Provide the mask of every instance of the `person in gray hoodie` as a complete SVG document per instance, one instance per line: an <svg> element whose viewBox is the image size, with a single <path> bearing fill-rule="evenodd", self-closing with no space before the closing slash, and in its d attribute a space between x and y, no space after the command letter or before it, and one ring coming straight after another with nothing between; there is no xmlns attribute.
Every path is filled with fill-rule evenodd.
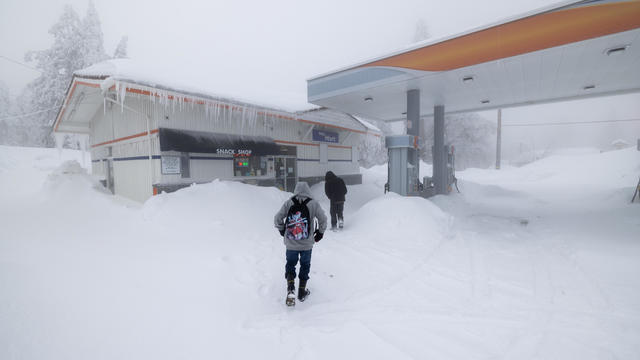
<svg viewBox="0 0 640 360"><path fill-rule="evenodd" d="M274 223L281 236L283 236L286 249L285 277L287 281L288 300L287 304L295 298L295 288L296 266L299 258L300 264L298 299L303 302L310 292L306 287L310 269L312 249L315 243L321 240L326 229L327 223L327 218L319 203L312 198L309 186L306 182L297 182L293 197L284 202L274 218ZM305 219L304 211L300 211L290 214L290 209L295 205L298 210L303 203L308 210L308 218ZM317 220L318 226L315 230L315 220Z"/></svg>

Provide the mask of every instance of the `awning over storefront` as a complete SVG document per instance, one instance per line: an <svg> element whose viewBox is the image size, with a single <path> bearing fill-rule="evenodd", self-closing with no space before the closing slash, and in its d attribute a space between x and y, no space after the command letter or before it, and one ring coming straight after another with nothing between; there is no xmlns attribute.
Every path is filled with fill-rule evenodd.
<svg viewBox="0 0 640 360"><path fill-rule="evenodd" d="M276 155L285 154L289 155L291 153L290 149L282 149L282 146L276 144L272 138L264 136L244 136L229 134L160 128L159 131L160 151L171 151L195 153L209 153L228 156Z"/></svg>

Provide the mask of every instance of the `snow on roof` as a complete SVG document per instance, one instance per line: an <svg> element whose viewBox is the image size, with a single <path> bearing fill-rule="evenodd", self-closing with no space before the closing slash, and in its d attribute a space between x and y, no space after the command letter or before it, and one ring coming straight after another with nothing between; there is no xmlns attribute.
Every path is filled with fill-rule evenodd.
<svg viewBox="0 0 640 360"><path fill-rule="evenodd" d="M86 78L98 78L102 79L111 78L112 80L129 82L145 86L184 93L223 99L227 99L290 112L295 112L296 110L317 108L317 106L310 104L306 101L306 93L287 93L273 89L263 84L247 84L240 81L222 84L213 76L209 76L206 70L190 67L186 64L149 63L136 61L131 59L111 59L93 65L75 72L76 76Z"/></svg>
<svg viewBox="0 0 640 360"><path fill-rule="evenodd" d="M354 118L368 129L374 131L381 133L383 132L379 129L379 128L360 117L359 116L351 115Z"/></svg>
<svg viewBox="0 0 640 360"><path fill-rule="evenodd" d="M612 140L611 145L629 145L629 143L623 139L617 139L613 141Z"/></svg>

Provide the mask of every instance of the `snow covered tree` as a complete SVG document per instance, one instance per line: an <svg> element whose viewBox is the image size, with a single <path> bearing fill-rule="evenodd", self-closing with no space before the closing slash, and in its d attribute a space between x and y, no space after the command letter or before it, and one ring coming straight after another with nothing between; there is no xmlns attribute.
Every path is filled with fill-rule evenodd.
<svg viewBox="0 0 640 360"><path fill-rule="evenodd" d="M359 162L360 166L367 168L385 163L388 161L388 157L387 150L384 145L384 136L379 137L371 136L365 136L362 142L358 143Z"/></svg>
<svg viewBox="0 0 640 360"><path fill-rule="evenodd" d="M123 36L117 46L114 52L113 58L115 59L120 58L126 58L127 56L127 46L128 38L127 36Z"/></svg>
<svg viewBox="0 0 640 360"><path fill-rule="evenodd" d="M491 165L495 159L495 146L496 124L486 119L475 113L468 113L445 116L445 144L452 145L455 147L455 156L456 168L460 170L470 167L476 167L485 168ZM424 125L424 136L421 142L421 157L424 161L429 163L432 161L433 127L432 118L426 118Z"/></svg>
<svg viewBox="0 0 640 360"><path fill-rule="evenodd" d="M103 40L103 35L99 18L97 11L92 0L90 1L88 7L87 12L81 24L81 33L83 38L84 52L83 57L84 67L103 61L109 58L104 49Z"/></svg>
<svg viewBox="0 0 640 360"><path fill-rule="evenodd" d="M6 117L7 117L11 114L12 102L10 95L9 89L4 82L0 81L0 144L5 144L9 143L9 131Z"/></svg>
<svg viewBox="0 0 640 360"><path fill-rule="evenodd" d="M0 79L0 118L4 118L10 114L12 103L10 95L9 89L5 83Z"/></svg>
<svg viewBox="0 0 640 360"><path fill-rule="evenodd" d="M368 168L377 165L385 164L388 160L388 153L385 144L385 137L397 133L393 128L389 122L367 118L366 120L378 128L382 133L380 137L366 136L362 142L358 144L359 162L362 167Z"/></svg>
<svg viewBox="0 0 640 360"><path fill-rule="evenodd" d="M48 32L54 37L54 43L49 49L38 51L31 51L26 54L25 61L35 61L35 67L42 72L41 76L29 83L21 96L20 107L20 113L38 113L23 119L22 125L30 128L28 140L24 145L41 146L53 146L54 142L50 135L51 126L63 101L74 72L85 67L108 58L104 50L101 26L95 6L90 1L86 17L82 20L71 6L66 5L60 18L51 28Z"/></svg>
<svg viewBox="0 0 640 360"><path fill-rule="evenodd" d="M420 19L416 24L415 30L413 38L413 43L423 41L429 38L430 36L427 25L424 19Z"/></svg>
<svg viewBox="0 0 640 360"><path fill-rule="evenodd" d="M35 116L24 119L30 123L24 124L33 127L32 140L28 145L52 146L53 142L48 133L47 127L52 123L58 109L62 102L73 72L83 67L85 63L84 58L85 49L82 33L82 24L79 17L70 5L66 5L58 22L52 26L49 32L54 38L54 42L51 48L45 50L28 52L24 60L36 62L35 67L41 71L42 75L27 85L22 97L22 112L32 112L43 111Z"/></svg>

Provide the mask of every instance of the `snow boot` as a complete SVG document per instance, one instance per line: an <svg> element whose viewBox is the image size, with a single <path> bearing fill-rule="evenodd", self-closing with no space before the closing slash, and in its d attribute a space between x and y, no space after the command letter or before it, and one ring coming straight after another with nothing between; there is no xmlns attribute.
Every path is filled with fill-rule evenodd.
<svg viewBox="0 0 640 360"><path fill-rule="evenodd" d="M289 306L294 306L295 304L295 280L293 279L288 279L287 282L287 290L286 305Z"/></svg>
<svg viewBox="0 0 640 360"><path fill-rule="evenodd" d="M302 302L304 302L310 293L310 292L306 287L307 280L300 280L299 282L298 295L298 300Z"/></svg>
<svg viewBox="0 0 640 360"><path fill-rule="evenodd" d="M338 226L340 230L342 230L344 226L344 221L343 219L339 219L338 222Z"/></svg>

